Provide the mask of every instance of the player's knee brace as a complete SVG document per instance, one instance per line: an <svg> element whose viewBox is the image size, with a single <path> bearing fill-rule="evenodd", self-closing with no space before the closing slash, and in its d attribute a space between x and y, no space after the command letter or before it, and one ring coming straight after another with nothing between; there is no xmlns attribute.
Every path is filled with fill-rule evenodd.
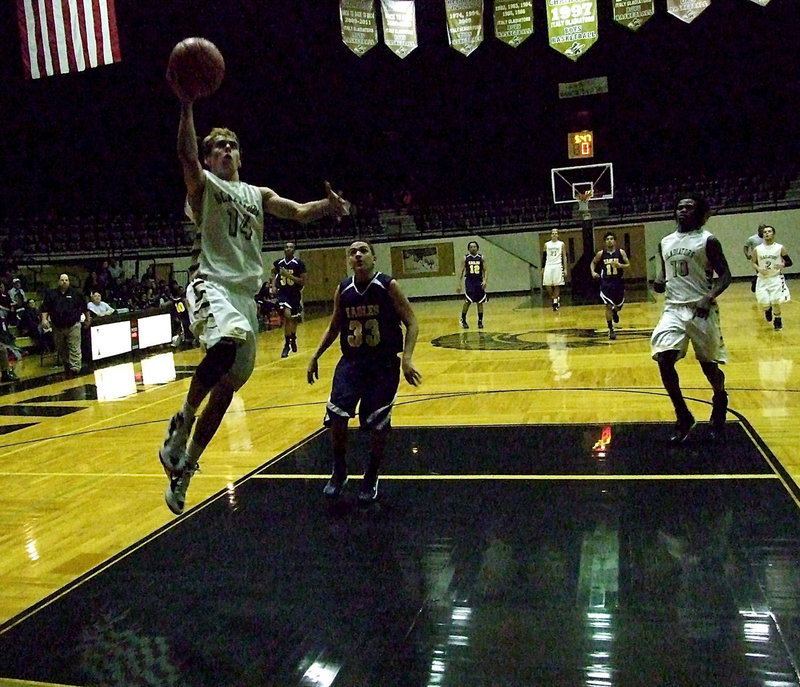
<svg viewBox="0 0 800 687"><path fill-rule="evenodd" d="M220 341L210 348L204 358L198 366L196 372L197 379L207 388L213 388L227 372L232 368L235 361L238 343L230 338L222 338Z"/></svg>

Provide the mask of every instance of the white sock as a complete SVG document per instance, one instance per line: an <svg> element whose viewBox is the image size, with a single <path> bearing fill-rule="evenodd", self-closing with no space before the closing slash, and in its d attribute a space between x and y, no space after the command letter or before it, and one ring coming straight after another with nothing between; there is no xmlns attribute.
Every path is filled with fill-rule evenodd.
<svg viewBox="0 0 800 687"><path fill-rule="evenodd" d="M190 463L197 463L204 450L205 447L200 445L192 439L189 440L186 449L186 455Z"/></svg>
<svg viewBox="0 0 800 687"><path fill-rule="evenodd" d="M188 424L190 424L194 420L197 409L189 404L188 400L185 400L183 406L181 410Z"/></svg>

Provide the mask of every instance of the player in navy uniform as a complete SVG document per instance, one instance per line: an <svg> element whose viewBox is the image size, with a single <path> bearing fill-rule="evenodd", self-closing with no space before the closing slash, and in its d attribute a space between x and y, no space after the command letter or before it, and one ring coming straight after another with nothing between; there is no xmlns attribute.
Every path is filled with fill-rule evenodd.
<svg viewBox="0 0 800 687"><path fill-rule="evenodd" d="M307 369L307 382L312 385L318 378L318 359L339 337L342 356L336 367L324 422L331 430L333 461L332 476L323 490L327 498L338 498L348 478L346 459L348 420L355 416L357 404L361 427L371 431L370 454L358 495L359 506L368 507L376 501L378 493L378 472L383 459L401 369L407 383L417 386L422 377L411 361L418 334L418 325L410 304L395 280L390 276L376 271L374 251L369 241L357 240L348 248L348 263L354 274L339 284L334 294L334 310L329 324ZM404 338L401 323L406 329Z"/></svg>
<svg viewBox="0 0 800 687"><path fill-rule="evenodd" d="M464 257L456 288L456 293L461 293L461 280L464 279L464 285L465 301L462 308L461 319L461 326L466 329L468 325L466 319L468 309L472 303L476 303L478 312L478 328L483 329L483 320L484 304L488 299L485 290L488 278L488 272L485 259L479 252L479 244L475 241L469 241L468 246L468 252Z"/></svg>
<svg viewBox="0 0 800 687"><path fill-rule="evenodd" d="M288 357L290 351L297 352L296 334L298 321L302 314L301 293L305 284L306 268L302 260L295 256L296 245L292 242L286 242L284 248L284 258L275 261L272 268L273 285L277 296L278 306L283 311L285 342L281 355L282 359Z"/></svg>
<svg viewBox="0 0 800 687"><path fill-rule="evenodd" d="M612 324L619 323L619 312L624 304L624 292L623 269L630 266L628 258L624 250L616 248L616 238L614 233L609 231L604 235L605 248L596 254L590 266L592 277L600 280L600 296L606 307L606 318L609 335L609 339L615 339L617 335ZM600 273L595 269L598 264L600 265Z"/></svg>

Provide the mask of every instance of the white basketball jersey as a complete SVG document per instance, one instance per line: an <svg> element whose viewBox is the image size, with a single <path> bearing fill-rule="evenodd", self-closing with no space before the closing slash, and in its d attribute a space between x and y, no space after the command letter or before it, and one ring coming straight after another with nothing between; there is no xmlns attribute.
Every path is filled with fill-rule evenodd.
<svg viewBox="0 0 800 687"><path fill-rule="evenodd" d="M758 268L767 272L759 275L765 277L771 277L780 274L780 270L783 263L781 255L783 248L782 244L774 243L771 245L761 244L755 247L754 251L757 258Z"/></svg>
<svg viewBox="0 0 800 687"><path fill-rule="evenodd" d="M264 216L261 193L258 187L238 181L225 181L204 169L206 179L199 218L194 218L198 233L193 250L193 264L190 268L190 278L199 277L254 294L260 290L263 272L262 248L264 229Z"/></svg>
<svg viewBox="0 0 800 687"><path fill-rule="evenodd" d="M562 258L564 246L563 241L557 240L550 240L545 243L546 257L546 262L545 266L562 266Z"/></svg>
<svg viewBox="0 0 800 687"><path fill-rule="evenodd" d="M712 285L713 269L709 262L706 251L707 240L713 235L705 229L698 229L688 232L676 231L662 239L660 248L664 263L666 283L665 302L671 304L694 304L708 294Z"/></svg>

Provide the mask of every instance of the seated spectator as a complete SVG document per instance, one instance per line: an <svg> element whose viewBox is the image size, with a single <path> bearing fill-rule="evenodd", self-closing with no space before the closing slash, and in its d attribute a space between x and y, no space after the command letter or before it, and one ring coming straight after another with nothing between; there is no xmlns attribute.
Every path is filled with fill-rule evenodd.
<svg viewBox="0 0 800 687"><path fill-rule="evenodd" d="M19 320L25 308L27 299L25 292L22 288L20 278L14 278L12 281L12 288L10 289L8 294L11 301L12 322L20 321Z"/></svg>
<svg viewBox="0 0 800 687"><path fill-rule="evenodd" d="M115 313L115 309L111 307L108 303L102 301L102 296L100 292L94 291L91 295L91 300L87 303L87 308L92 314L92 318L107 316Z"/></svg>

